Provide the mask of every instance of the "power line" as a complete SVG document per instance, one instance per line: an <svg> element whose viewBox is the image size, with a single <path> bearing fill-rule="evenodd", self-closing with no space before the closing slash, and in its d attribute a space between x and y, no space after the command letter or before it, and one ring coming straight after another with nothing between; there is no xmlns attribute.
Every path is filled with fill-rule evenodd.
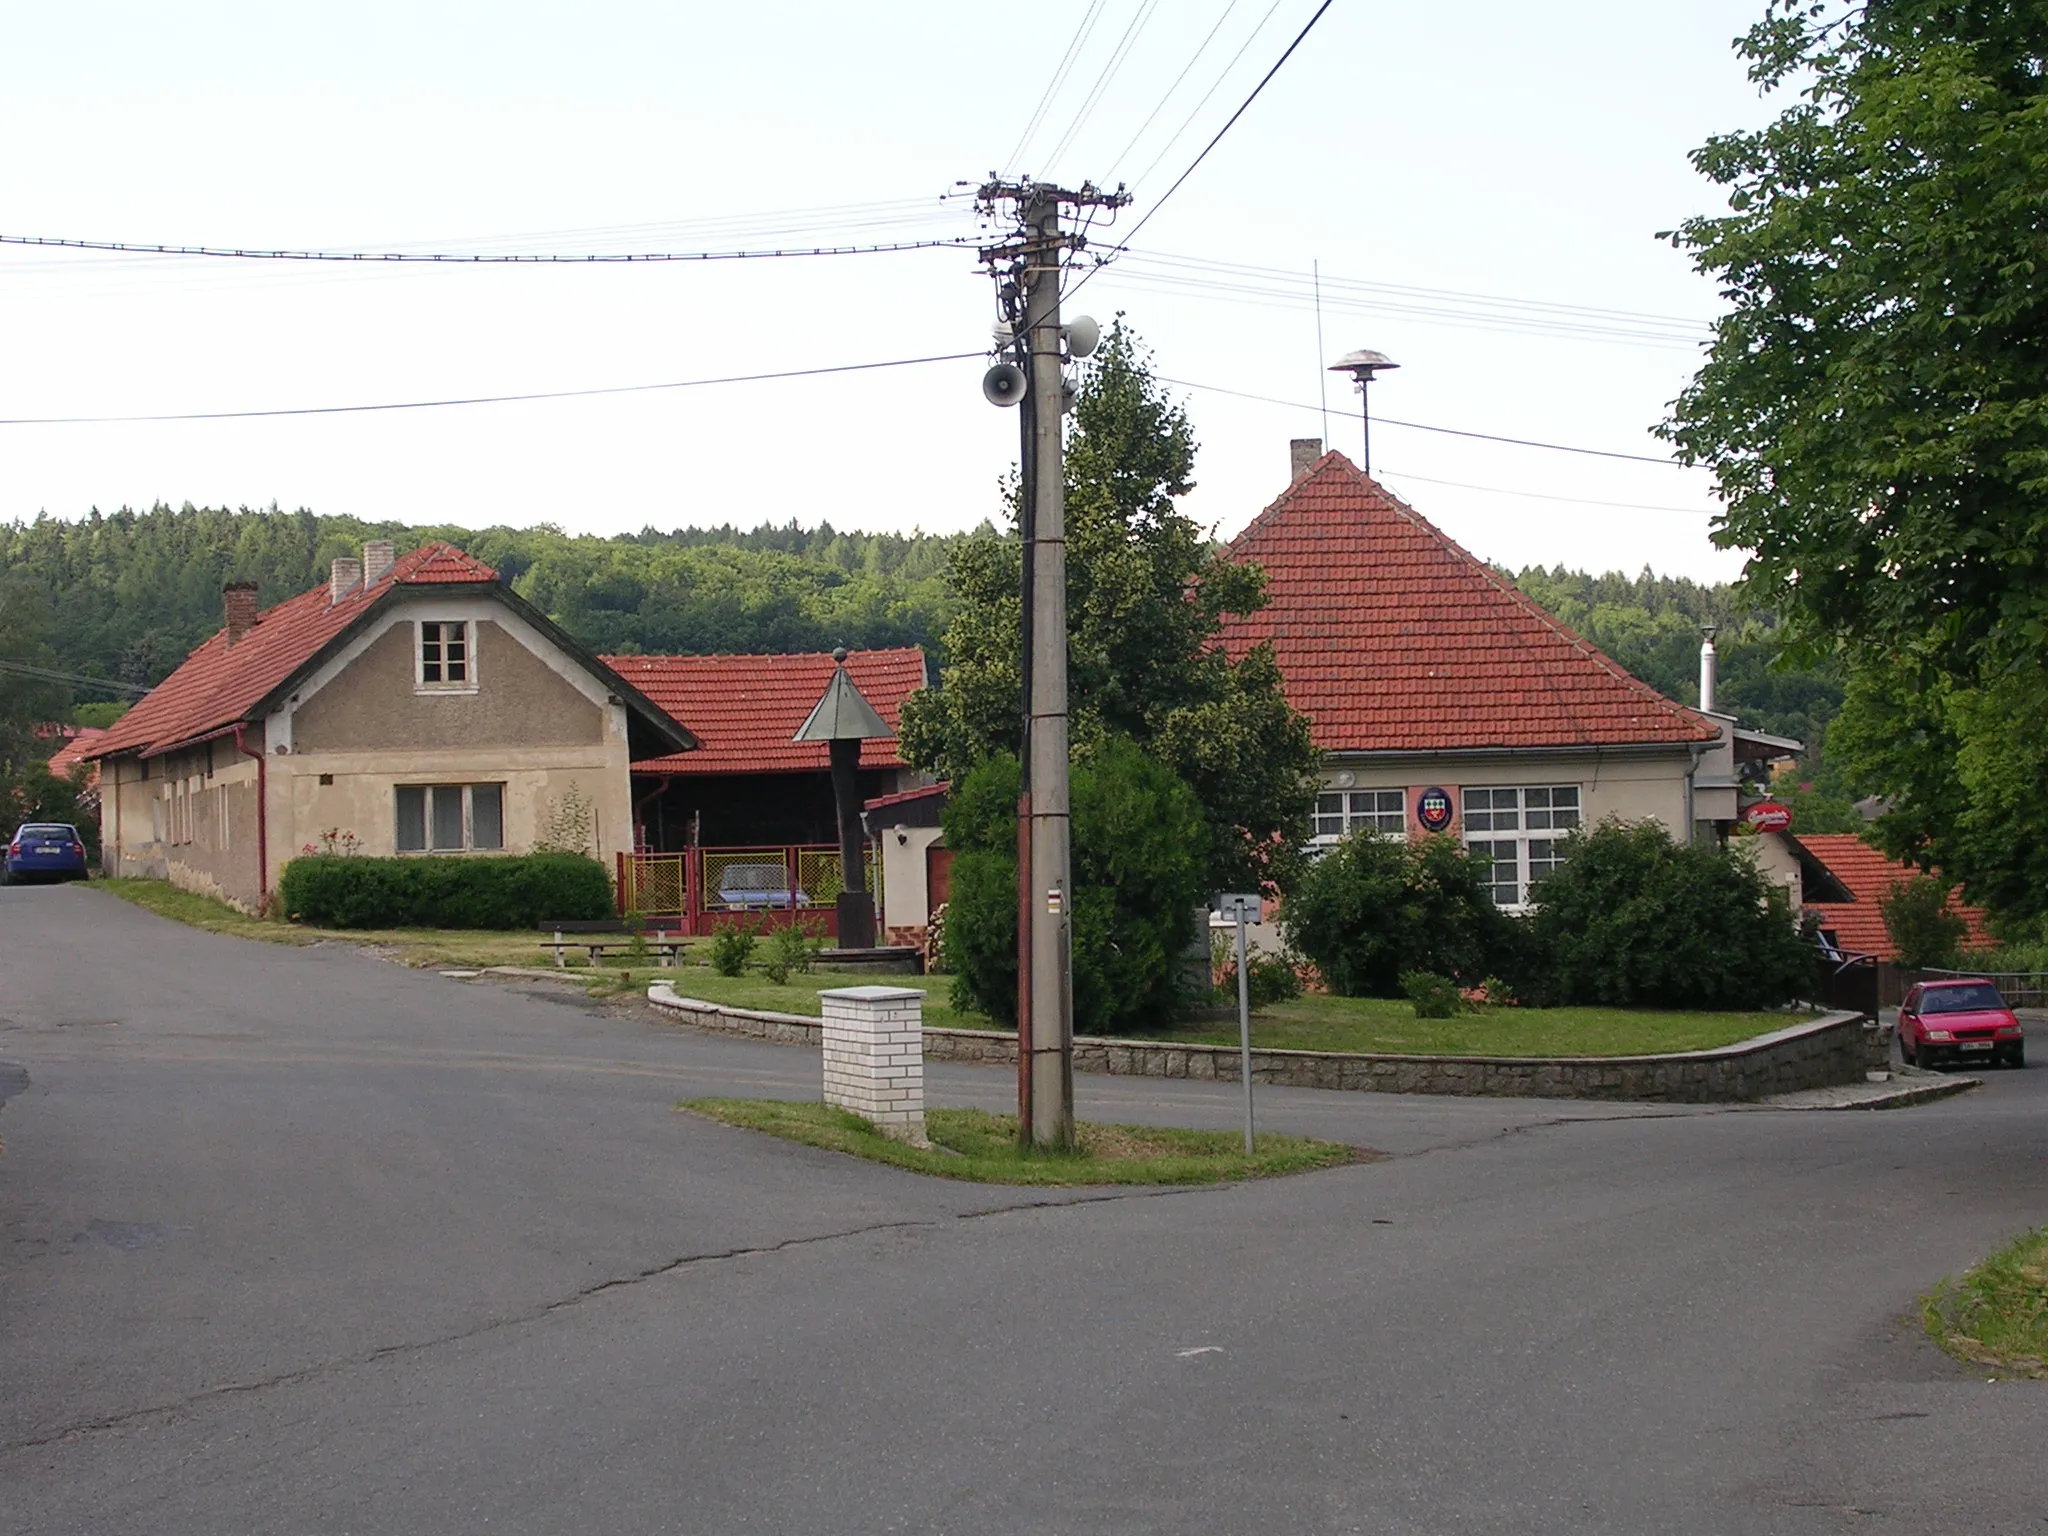
<svg viewBox="0 0 2048 1536"><path fill-rule="evenodd" d="M976 249L980 242L971 239L943 238L871 244L753 250L574 254L558 253L360 252L187 246L0 234L0 245L86 250L125 254L313 262L483 264L611 264L692 262L875 254L926 249Z"/></svg>
<svg viewBox="0 0 2048 1536"><path fill-rule="evenodd" d="M1114 176L1116 170L1156 120L1239 4L1241 0L1227 0L1225 7L1208 33L1139 128L1113 161L1105 174L1105 179Z"/></svg>
<svg viewBox="0 0 2048 1536"><path fill-rule="evenodd" d="M1127 246L1187 180L1252 105L1333 4L1335 0L1322 0L1322 3L1297 35L1236 110L1168 189L1139 220L1123 243ZM1086 272L1074 286L1076 293L1101 267Z"/></svg>
<svg viewBox="0 0 2048 1536"><path fill-rule="evenodd" d="M831 375L984 358L984 352L972 352L648 384L501 395L331 406L159 414L0 419L0 426L177 422L341 414L467 406L614 395Z"/></svg>
<svg viewBox="0 0 2048 1536"><path fill-rule="evenodd" d="M1091 0L1054 73L1009 157L1010 169L1021 170L1020 157L1042 121L1047 110L1064 83L1099 18L1104 0Z"/></svg>
<svg viewBox="0 0 2048 1536"><path fill-rule="evenodd" d="M6 672L43 680L117 693L124 693L140 697L151 691L148 687L43 668L19 661L0 658L0 671Z"/></svg>
<svg viewBox="0 0 2048 1536"><path fill-rule="evenodd" d="M1167 140L1144 170L1134 179L1139 183L1146 183L1152 173L1186 133L1230 75L1252 44L1262 33L1267 24L1277 12L1284 0L1272 0L1271 4L1179 127Z"/></svg>
<svg viewBox="0 0 2048 1536"><path fill-rule="evenodd" d="M1525 447L1659 465L1672 468L1686 468L1673 459L1609 450L1602 450L1444 427L1375 415L1374 422L1427 432ZM1160 382L1203 391L1311 412L1320 412L1321 406L1256 394L1192 381L1161 376Z"/></svg>
<svg viewBox="0 0 2048 1536"><path fill-rule="evenodd" d="M1158 0L1141 0L1138 8L1093 86L1085 97L1074 118L1047 158L1049 170L1067 150L1093 113L1157 8Z"/></svg>

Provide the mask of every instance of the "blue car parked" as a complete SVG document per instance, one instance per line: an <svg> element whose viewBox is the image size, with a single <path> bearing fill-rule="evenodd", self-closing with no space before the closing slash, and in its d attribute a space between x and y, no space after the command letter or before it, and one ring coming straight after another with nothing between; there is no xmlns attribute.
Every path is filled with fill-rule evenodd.
<svg viewBox="0 0 2048 1536"><path fill-rule="evenodd" d="M68 824L26 823L17 829L5 848L4 863L0 863L0 875L8 883L21 883L34 880L62 880L83 879L87 876L86 851L76 828Z"/></svg>

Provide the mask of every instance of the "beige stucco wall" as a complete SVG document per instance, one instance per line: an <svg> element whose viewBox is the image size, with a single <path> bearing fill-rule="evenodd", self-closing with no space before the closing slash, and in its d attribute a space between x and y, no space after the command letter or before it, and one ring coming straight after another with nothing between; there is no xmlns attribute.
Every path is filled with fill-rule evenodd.
<svg viewBox="0 0 2048 1536"><path fill-rule="evenodd" d="M102 867L112 874L153 877L254 910L260 895L257 849L257 765L228 739L151 761L146 778L135 760L119 760L102 766Z"/></svg>
<svg viewBox="0 0 2048 1536"><path fill-rule="evenodd" d="M1691 757L1686 753L1556 752L1483 759L1419 754L1382 757L1331 757L1318 775L1325 789L1407 789L1411 828L1418 792L1434 786L1449 790L1462 817L1450 830L1462 831L1463 790L1480 788L1576 785L1580 789L1582 818L1588 827L1611 817L1627 821L1657 820L1681 841L1690 835L1686 782Z"/></svg>
<svg viewBox="0 0 2048 1536"><path fill-rule="evenodd" d="M1770 883L1788 891L1795 920L1803 909L1803 876L1798 859L1778 834L1766 832L1752 835L1739 835L1729 839L1728 845L1749 856Z"/></svg>
<svg viewBox="0 0 2048 1536"><path fill-rule="evenodd" d="M340 675L298 704L293 717L293 752L458 749L486 743L515 743L527 747L583 745L602 741L605 711L493 619L475 620L474 691L420 691L415 688L415 622L408 614L367 645Z"/></svg>
<svg viewBox="0 0 2048 1536"><path fill-rule="evenodd" d="M934 827L899 827L882 824L875 828L882 852L883 894L883 929L925 927L929 914L927 851L942 838L941 829Z"/></svg>

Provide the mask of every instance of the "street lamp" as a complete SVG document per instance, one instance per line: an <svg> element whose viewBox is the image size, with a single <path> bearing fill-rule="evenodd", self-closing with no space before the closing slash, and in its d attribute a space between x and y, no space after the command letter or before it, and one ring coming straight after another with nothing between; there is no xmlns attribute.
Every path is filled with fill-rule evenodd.
<svg viewBox="0 0 2048 1536"><path fill-rule="evenodd" d="M1400 366L1378 350L1360 349L1347 354L1327 370L1332 372L1347 373L1354 378L1361 397L1361 414L1364 431L1362 468L1367 475L1371 473L1370 445L1369 385L1378 373L1392 370Z"/></svg>
<svg viewBox="0 0 2048 1536"><path fill-rule="evenodd" d="M796 743L826 741L842 862L842 890L837 900L838 942L841 949L868 949L876 943L876 927L873 900L868 891L862 847L861 805L857 777L862 742L867 739L888 739L894 735L852 680L846 668L848 652L841 646L832 653L836 667L820 699L792 739Z"/></svg>

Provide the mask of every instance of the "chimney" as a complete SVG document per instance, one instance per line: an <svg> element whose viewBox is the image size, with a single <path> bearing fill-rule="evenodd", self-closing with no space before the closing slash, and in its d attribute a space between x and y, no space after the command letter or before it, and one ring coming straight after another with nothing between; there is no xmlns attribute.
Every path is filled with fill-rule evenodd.
<svg viewBox="0 0 2048 1536"><path fill-rule="evenodd" d="M1321 438L1302 438L1290 440L1291 482L1299 482L1323 455L1323 446Z"/></svg>
<svg viewBox="0 0 2048 1536"><path fill-rule="evenodd" d="M258 584L252 581L240 581L227 583L223 588L223 600L227 644L231 647L240 641L256 623L258 610Z"/></svg>
<svg viewBox="0 0 2048 1536"><path fill-rule="evenodd" d="M1700 650L1699 667L1699 709L1704 712L1713 712L1715 708L1717 654L1713 641L1718 626L1710 624L1703 626L1704 639Z"/></svg>
<svg viewBox="0 0 2048 1536"><path fill-rule="evenodd" d="M390 570L395 561L395 542L388 540L372 540L364 544L362 566L362 579L365 589L372 587Z"/></svg>
<svg viewBox="0 0 2048 1536"><path fill-rule="evenodd" d="M331 562L330 599L331 604L337 604L354 591L362 584L363 566L361 561L352 557L337 557Z"/></svg>

